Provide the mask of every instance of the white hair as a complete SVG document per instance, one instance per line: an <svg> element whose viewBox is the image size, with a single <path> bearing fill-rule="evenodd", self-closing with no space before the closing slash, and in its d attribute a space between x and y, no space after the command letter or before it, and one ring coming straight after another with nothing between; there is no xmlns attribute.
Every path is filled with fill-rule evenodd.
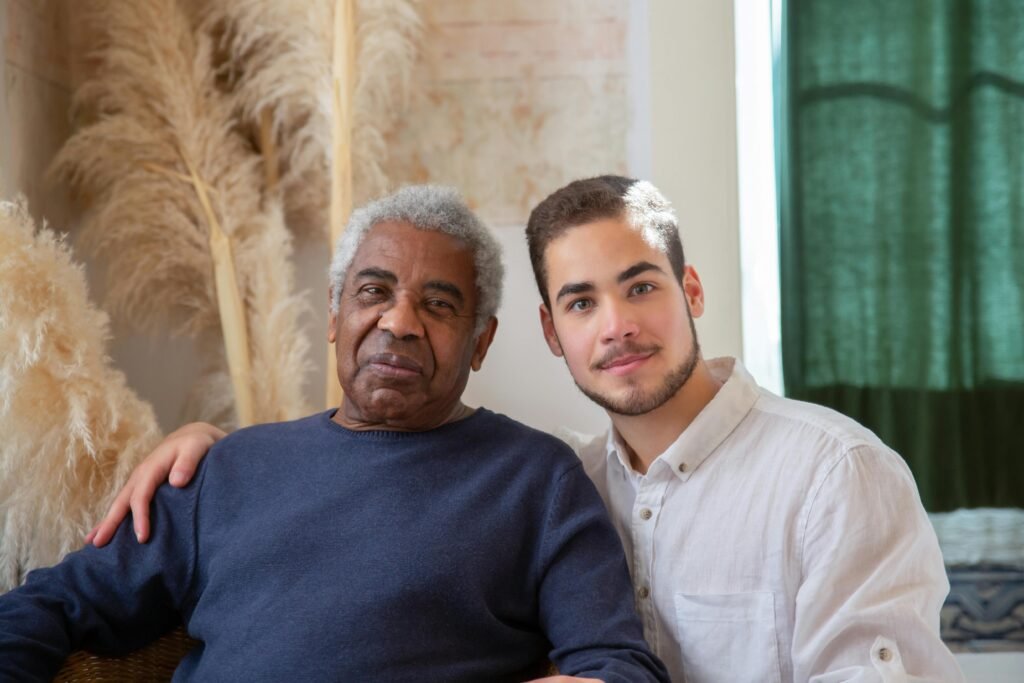
<svg viewBox="0 0 1024 683"><path fill-rule="evenodd" d="M481 333L490 317L495 316L501 301L504 272L501 256L501 247L488 229L466 205L456 189L449 187L430 185L406 186L392 194L374 201L354 211L343 234L336 247L329 270L329 281L331 289L331 313L337 314L347 271L364 239L376 224L393 221L405 222L420 230L430 230L450 235L468 245L473 253L477 299L475 334Z"/></svg>

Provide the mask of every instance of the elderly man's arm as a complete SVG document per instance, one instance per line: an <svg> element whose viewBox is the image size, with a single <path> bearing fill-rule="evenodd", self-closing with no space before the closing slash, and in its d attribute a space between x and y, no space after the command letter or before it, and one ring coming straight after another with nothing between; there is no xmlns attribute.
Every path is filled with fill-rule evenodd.
<svg viewBox="0 0 1024 683"><path fill-rule="evenodd" d="M196 485L180 490L164 486L154 500L152 542L142 546L136 541L128 519L122 524L110 545L101 549L90 546L71 554L56 566L31 572L25 584L0 597L0 680L50 680L57 672L70 652L85 649L109 656L134 650L164 633L181 620L180 614L191 584L195 556L193 523Z"/></svg>
<svg viewBox="0 0 1024 683"><path fill-rule="evenodd" d="M213 445L227 434L211 424L198 422L187 424L165 437L149 455L134 469L125 485L115 498L102 521L96 525L86 537L85 542L101 547L107 544L129 512L133 515L134 532L140 543L147 542L149 535L149 506L158 487L167 481L174 487L184 487L190 482L200 462Z"/></svg>
<svg viewBox="0 0 1024 683"><path fill-rule="evenodd" d="M541 623L553 647L550 657L562 674L598 679L607 683L632 683L669 680L666 670L644 641L641 625L635 611L633 592L621 543L609 519L603 504L581 465L577 464L560 477L549 509L538 560Z"/></svg>
<svg viewBox="0 0 1024 683"><path fill-rule="evenodd" d="M939 611L949 589L941 553L908 468L899 456L885 449L863 446L844 454L826 475L817 490L813 492L802 543L804 580L797 596L792 658L795 680L900 683L915 681L955 682L964 680L954 658L939 636Z"/></svg>

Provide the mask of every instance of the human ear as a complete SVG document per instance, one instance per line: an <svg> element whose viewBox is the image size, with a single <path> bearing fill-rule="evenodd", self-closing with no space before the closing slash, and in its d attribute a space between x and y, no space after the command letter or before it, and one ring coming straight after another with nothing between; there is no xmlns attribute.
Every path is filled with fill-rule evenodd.
<svg viewBox="0 0 1024 683"><path fill-rule="evenodd" d="M328 291L328 311L329 309L327 339L329 343L334 343L336 339L337 313L332 311L333 297L331 288L329 286Z"/></svg>
<svg viewBox="0 0 1024 683"><path fill-rule="evenodd" d="M560 357L564 355L555 329L552 316L547 306L542 303L539 307L539 312L544 336L549 348L554 355Z"/></svg>
<svg viewBox="0 0 1024 683"><path fill-rule="evenodd" d="M497 318L493 316L488 319L484 329L476 339L475 345L471 362L471 367L473 371L479 371L482 366L483 361L495 335L498 323Z"/></svg>
<svg viewBox="0 0 1024 683"><path fill-rule="evenodd" d="M691 314L694 318L700 317L704 311L704 291L698 272L691 266L685 266L681 285L689 307Z"/></svg>

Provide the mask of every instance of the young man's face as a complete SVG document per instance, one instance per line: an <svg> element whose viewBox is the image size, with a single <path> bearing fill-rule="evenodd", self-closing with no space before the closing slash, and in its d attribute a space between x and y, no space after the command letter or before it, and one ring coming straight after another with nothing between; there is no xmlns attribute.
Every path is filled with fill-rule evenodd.
<svg viewBox="0 0 1024 683"><path fill-rule="evenodd" d="M666 254L648 245L639 233L622 220L612 218L573 227L548 244L544 253L550 309L540 306L545 337L553 353L564 357L576 384L589 397L608 411L625 415L647 414L673 397L688 380L700 356L692 319L703 314L703 290L695 270L687 266L681 284L674 276Z"/></svg>

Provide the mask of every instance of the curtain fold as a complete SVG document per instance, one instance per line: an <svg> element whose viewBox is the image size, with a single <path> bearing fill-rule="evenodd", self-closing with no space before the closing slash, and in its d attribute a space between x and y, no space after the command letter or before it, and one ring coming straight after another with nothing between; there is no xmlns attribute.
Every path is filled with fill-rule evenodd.
<svg viewBox="0 0 1024 683"><path fill-rule="evenodd" d="M778 67L781 297L784 376L788 395L834 407L868 426L908 460L927 508L936 511L975 506L1024 506L1024 3L1013 0L934 0L891 3L865 0L786 0L783 10L783 54Z"/></svg>

